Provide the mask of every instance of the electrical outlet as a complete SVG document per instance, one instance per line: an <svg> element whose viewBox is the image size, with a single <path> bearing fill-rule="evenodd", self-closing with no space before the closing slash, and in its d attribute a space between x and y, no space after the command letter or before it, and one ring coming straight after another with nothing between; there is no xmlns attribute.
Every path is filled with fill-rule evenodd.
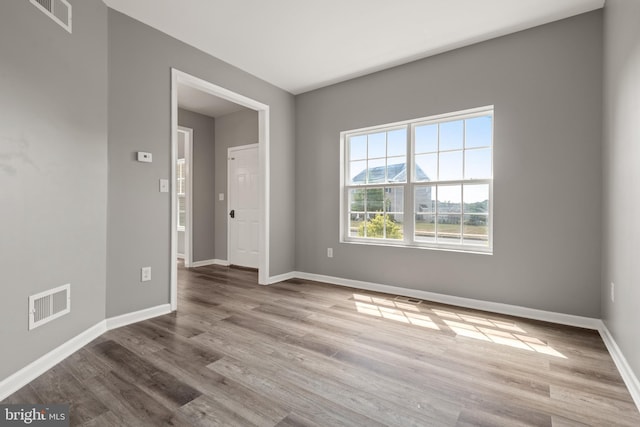
<svg viewBox="0 0 640 427"><path fill-rule="evenodd" d="M610 297L612 302L616 301L615 300L615 284L616 283L612 282L610 284Z"/></svg>
<svg viewBox="0 0 640 427"><path fill-rule="evenodd" d="M333 248L327 248L327 257L329 258L333 258Z"/></svg>
<svg viewBox="0 0 640 427"><path fill-rule="evenodd" d="M141 270L141 282L151 281L151 267L143 267Z"/></svg>

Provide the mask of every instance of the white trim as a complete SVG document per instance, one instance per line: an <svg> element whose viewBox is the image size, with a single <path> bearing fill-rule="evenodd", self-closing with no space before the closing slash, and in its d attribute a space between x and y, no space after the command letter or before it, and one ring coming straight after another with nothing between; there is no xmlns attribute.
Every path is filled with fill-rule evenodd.
<svg viewBox="0 0 640 427"><path fill-rule="evenodd" d="M164 304L137 311L106 319L106 326L107 330L110 330L156 317L171 313L171 309L170 304Z"/></svg>
<svg viewBox="0 0 640 427"><path fill-rule="evenodd" d="M166 314L171 313L171 308L169 304L161 305L114 317L103 320L75 336L67 341L21 369L0 382L0 402L4 399L29 383L83 347L109 330L115 329L129 324L138 322Z"/></svg>
<svg viewBox="0 0 640 427"><path fill-rule="evenodd" d="M171 229L170 250L170 298L171 310L177 310L178 293L177 284L178 271L177 266L177 248L178 244L177 217L176 213L177 207L177 196L175 191L171 191L170 197L171 203L170 225ZM171 100L170 111L171 117L170 121L171 125L171 132L170 136L171 140L171 155L170 174L172 183L176 183L176 164L178 156L178 152L177 148L178 142L178 102L177 104L178 92L177 77L173 68L171 71ZM171 188L176 185L172 184Z"/></svg>
<svg viewBox="0 0 640 427"><path fill-rule="evenodd" d="M259 261L258 284L267 284L269 277L270 255L270 153L270 111L268 106L259 110L259 138L258 142L259 146L258 152L259 160L259 178L262 183L262 189L259 193L260 223L259 224Z"/></svg>
<svg viewBox="0 0 640 427"><path fill-rule="evenodd" d="M413 289L368 282L335 277L301 272L288 273L292 277L359 289L417 298L435 302L514 316L589 329L598 330L601 324L599 319L541 310L507 304L454 296Z"/></svg>
<svg viewBox="0 0 640 427"><path fill-rule="evenodd" d="M640 411L640 381L630 366L606 325L602 320L600 322L599 332L606 346L632 397L639 411Z"/></svg>
<svg viewBox="0 0 640 427"><path fill-rule="evenodd" d="M185 162L185 207L186 213L185 217L184 238L184 259L185 267L191 267L193 263L193 186L193 155L193 129L178 125L177 132L185 134L184 148ZM177 177L173 179L174 186ZM176 163L177 161L177 150L176 152ZM177 137L176 142L177 145Z"/></svg>
<svg viewBox="0 0 640 427"><path fill-rule="evenodd" d="M295 272L288 272L290 273L286 273L270 277L267 284L273 284L281 282L292 279L299 278L298 274L302 274L303 273Z"/></svg>
<svg viewBox="0 0 640 427"><path fill-rule="evenodd" d="M259 227L259 266L258 283L267 285L269 277L270 214L270 107L265 104L181 71L175 68L171 68L171 136L172 140L171 159L171 168L172 182L175 182L175 161L177 157L176 151L178 100L178 84L183 84L248 108L257 111L259 120L258 145L260 190L259 199L260 218ZM175 196L172 191L171 204L171 220L170 289L170 302L172 311L177 309L177 257L177 236L175 212Z"/></svg>
<svg viewBox="0 0 640 427"><path fill-rule="evenodd" d="M208 259L210 260L205 260L192 262L191 266L192 268L205 266L212 265L229 266L230 264L227 260L213 259Z"/></svg>
<svg viewBox="0 0 640 427"><path fill-rule="evenodd" d="M302 272L293 271L288 273L270 277L268 282L271 284L295 278L318 281L336 285L415 297L428 300L511 315L598 330L637 407L640 411L640 383L608 329L602 320L526 308L522 307L451 296L404 288ZM104 320L77 335L0 382L0 402L109 330L170 313L171 309L169 303ZM214 263L228 263L222 260L208 260Z"/></svg>
<svg viewBox="0 0 640 427"><path fill-rule="evenodd" d="M0 402L7 397L26 385L63 360L104 333L106 329L105 321L101 321L72 338L21 369L0 382Z"/></svg>

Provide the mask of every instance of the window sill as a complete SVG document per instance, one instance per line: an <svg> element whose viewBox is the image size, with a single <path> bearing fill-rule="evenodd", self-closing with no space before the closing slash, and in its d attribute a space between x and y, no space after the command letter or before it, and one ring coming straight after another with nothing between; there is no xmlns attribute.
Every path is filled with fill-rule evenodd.
<svg viewBox="0 0 640 427"><path fill-rule="evenodd" d="M347 239L341 239L339 243L367 246L374 246L396 248L414 249L436 251L450 252L480 255L493 255L493 248L488 248L469 246L437 245L430 246L414 244L396 243L378 240L370 241Z"/></svg>

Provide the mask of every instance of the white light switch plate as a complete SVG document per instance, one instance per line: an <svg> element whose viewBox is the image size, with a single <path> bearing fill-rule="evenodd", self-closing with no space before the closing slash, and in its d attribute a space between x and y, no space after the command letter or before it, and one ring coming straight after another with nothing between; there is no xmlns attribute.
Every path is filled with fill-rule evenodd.
<svg viewBox="0 0 640 427"><path fill-rule="evenodd" d="M225 198L225 194L223 193L219 193L219 201L224 201Z"/></svg>
<svg viewBox="0 0 640 427"><path fill-rule="evenodd" d="M159 191L164 193L165 192L169 192L169 180L167 179L160 179L159 182Z"/></svg>

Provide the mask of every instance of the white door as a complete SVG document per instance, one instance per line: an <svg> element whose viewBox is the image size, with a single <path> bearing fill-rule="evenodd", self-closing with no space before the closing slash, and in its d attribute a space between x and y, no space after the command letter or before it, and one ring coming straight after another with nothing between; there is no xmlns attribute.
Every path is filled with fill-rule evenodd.
<svg viewBox="0 0 640 427"><path fill-rule="evenodd" d="M228 260L230 264L247 267L258 268L259 206L258 195L259 184L258 180L258 144L228 148Z"/></svg>

